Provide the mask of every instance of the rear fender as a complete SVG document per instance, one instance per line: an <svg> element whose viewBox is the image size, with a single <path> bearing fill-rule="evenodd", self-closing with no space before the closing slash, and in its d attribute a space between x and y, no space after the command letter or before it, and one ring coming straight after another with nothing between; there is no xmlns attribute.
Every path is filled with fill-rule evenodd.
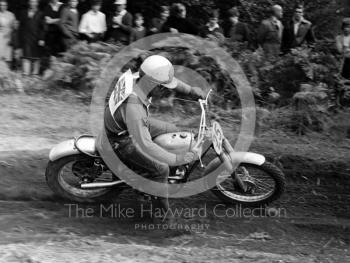
<svg viewBox="0 0 350 263"><path fill-rule="evenodd" d="M96 143L95 138L91 137L83 137L85 138L81 138L77 141L74 139L68 140L61 143L55 146L50 152L49 157L50 161L55 161L64 157L65 157L82 153L89 155L96 155ZM79 149L77 147L78 145Z"/></svg>
<svg viewBox="0 0 350 263"><path fill-rule="evenodd" d="M64 157L74 155L79 153L78 149L75 146L75 141L76 140L72 139L60 143L53 148L50 152L49 157L50 161L55 161Z"/></svg>

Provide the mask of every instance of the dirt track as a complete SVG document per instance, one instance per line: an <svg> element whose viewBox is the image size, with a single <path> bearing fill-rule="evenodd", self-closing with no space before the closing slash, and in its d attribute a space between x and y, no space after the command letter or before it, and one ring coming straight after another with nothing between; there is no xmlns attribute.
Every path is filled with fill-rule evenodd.
<svg viewBox="0 0 350 263"><path fill-rule="evenodd" d="M340 151L345 156L335 163L330 159L323 161L324 166L312 162L314 156L309 155L307 168L296 156L306 155L307 151L312 151L313 144L305 143L302 153L288 147L288 153L283 145L272 149L272 139L262 135L262 142L254 145L254 149L265 154L278 156L288 175L288 191L281 200L272 205L277 208L287 212L280 217L267 217L217 216L213 211L221 202L209 193L182 200L173 201L173 207L206 207L208 212L206 217L178 218L179 225L209 225L208 229L193 229L191 232L135 229L140 224L153 224L151 219L137 216L127 219L121 217L115 218L107 214L99 216L99 204L86 207L95 210L91 218L69 216L68 202L54 196L45 183L44 174L48 158L48 149L55 143L84 131L87 115L84 111L86 106L38 98L9 96L0 100L0 104L9 105L2 113L1 123L0 164L0 262L112 262L145 262L145 257L150 262L347 262L350 258L349 246L350 242L350 187L346 164L346 148ZM133 194L126 194L113 202L125 208L130 207L136 211L140 210L140 204L135 202ZM328 146L316 145L320 151L319 158L327 158L322 148ZM222 208L218 210L221 216L230 208ZM20 101L22 108L16 107ZM280 138L275 137L276 145Z"/></svg>

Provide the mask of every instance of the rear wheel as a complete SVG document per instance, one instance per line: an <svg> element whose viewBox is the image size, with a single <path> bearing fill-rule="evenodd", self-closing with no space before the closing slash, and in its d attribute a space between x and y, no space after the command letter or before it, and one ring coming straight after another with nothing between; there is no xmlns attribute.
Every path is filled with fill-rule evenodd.
<svg viewBox="0 0 350 263"><path fill-rule="evenodd" d="M53 192L65 199L81 203L92 203L110 200L115 197L118 193L117 189L113 188L89 189L82 189L80 186L82 182L89 182L95 175L92 173L99 173L102 171L97 171L95 165L95 159L91 157L81 154L61 158L61 159L49 163L46 170L46 179L49 186ZM112 175L105 175L110 176L110 180Z"/></svg>
<svg viewBox="0 0 350 263"><path fill-rule="evenodd" d="M241 163L234 173L235 174L225 174L225 172L219 175L216 180L216 186L211 190L216 196L226 203L233 204L241 204L251 206L259 206L266 205L278 199L285 190L285 178L283 172L278 167L266 161L263 165L259 166L251 164ZM236 176L238 176L244 184L244 190L242 187L236 180Z"/></svg>

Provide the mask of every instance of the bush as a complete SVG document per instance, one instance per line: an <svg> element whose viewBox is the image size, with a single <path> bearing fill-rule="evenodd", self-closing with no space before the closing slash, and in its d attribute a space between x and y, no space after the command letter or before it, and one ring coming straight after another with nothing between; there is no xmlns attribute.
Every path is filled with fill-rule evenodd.
<svg viewBox="0 0 350 263"><path fill-rule="evenodd" d="M21 77L15 73L11 71L5 62L1 61L0 62L0 93L4 94L5 92L6 94L13 93L22 92L23 90L23 81Z"/></svg>
<svg viewBox="0 0 350 263"><path fill-rule="evenodd" d="M330 126L331 122L329 117L328 110L329 101L327 92L328 88L326 84L321 84L317 86L313 86L308 84L303 84L305 85L301 85L301 91L296 93L293 97L293 104L295 108L292 115L291 124L291 129L296 131L299 134L305 134L309 130L321 132L327 130Z"/></svg>
<svg viewBox="0 0 350 263"><path fill-rule="evenodd" d="M102 69L121 48L122 47L113 44L101 43L97 43L89 44L85 42L80 42L67 52L66 52L62 58L52 63L52 70L54 73L53 77L47 81L47 86L52 90L60 90L64 89L76 91L77 93L86 94L82 96L88 101L91 97L91 93L94 88L99 77Z"/></svg>
<svg viewBox="0 0 350 263"><path fill-rule="evenodd" d="M241 64L254 88L255 94L262 103L268 102L269 94L275 91L281 95L280 103L283 105L290 103L295 93L300 91L301 84L308 83L313 85L323 83L330 87L329 96L333 93L335 89L339 90L338 94L347 89L342 84L341 78L339 76L339 68L340 62L336 55L334 48L334 43L327 39L319 42L312 48L298 48L272 62L267 61L264 56L263 51L259 49L254 52L244 48L244 44L225 44L225 46L232 55Z"/></svg>

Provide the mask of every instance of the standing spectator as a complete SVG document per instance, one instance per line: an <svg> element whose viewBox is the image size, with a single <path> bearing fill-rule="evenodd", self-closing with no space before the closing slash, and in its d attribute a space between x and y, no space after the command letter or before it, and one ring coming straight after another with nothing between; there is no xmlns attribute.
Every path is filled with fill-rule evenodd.
<svg viewBox="0 0 350 263"><path fill-rule="evenodd" d="M86 40L91 43L92 42L96 42L102 40L107 30L106 20L106 16L101 11L100 13L101 5L101 0L93 0L91 8L91 10L84 14L80 23L79 30L79 31L82 35L82 38Z"/></svg>
<svg viewBox="0 0 350 263"><path fill-rule="evenodd" d="M77 9L78 1L79 0L69 0L68 2L68 6L64 8L63 9L61 13L60 24L63 35L63 39L65 46L66 50L77 43L79 35L79 13Z"/></svg>
<svg viewBox="0 0 350 263"><path fill-rule="evenodd" d="M250 32L249 28L247 24L240 21L239 20L240 15L239 10L235 7L229 10L229 22L230 26L227 33L226 34L229 39L233 42L250 42Z"/></svg>
<svg viewBox="0 0 350 263"><path fill-rule="evenodd" d="M172 5L170 12L170 16L167 21L163 26L162 31L162 32L181 33L185 33L189 34L198 35L199 31L197 27L191 22L187 19L187 12L186 8L183 4L179 3L176 3Z"/></svg>
<svg viewBox="0 0 350 263"><path fill-rule="evenodd" d="M48 52L50 56L52 56L56 57L59 53L63 52L63 44L61 31L60 26L60 13L62 5L62 3L57 0L50 0L49 4L48 4L44 10L44 14L46 26L45 41Z"/></svg>
<svg viewBox="0 0 350 263"><path fill-rule="evenodd" d="M142 25L144 25L144 18L142 14L141 13L137 13L134 17L134 27L132 31L130 39L130 43L136 41L145 37L147 32L146 33L146 28Z"/></svg>
<svg viewBox="0 0 350 263"><path fill-rule="evenodd" d="M17 20L15 20L14 27L11 34L11 46L13 50L12 54L13 54L12 58L11 69L16 71L21 69L21 62L22 56L20 46L19 24L19 21Z"/></svg>
<svg viewBox="0 0 350 263"><path fill-rule="evenodd" d="M0 60L3 60L9 63L12 61L12 54L11 39L12 33L15 28L15 22L16 20L14 14L8 11L8 4L6 0L0 0Z"/></svg>
<svg viewBox="0 0 350 263"><path fill-rule="evenodd" d="M282 7L278 5L274 5L271 10L271 16L269 19L263 20L261 25L258 31L258 42L262 47L268 60L272 60L278 57L281 51L281 47L283 31L284 29L282 24L280 20L283 16L283 11Z"/></svg>
<svg viewBox="0 0 350 263"><path fill-rule="evenodd" d="M205 25L201 31L201 35L203 38L207 38L219 41L220 42L224 41L224 37L222 28L219 26L218 21L218 16L219 16L217 11L212 11L209 16L209 20L207 24Z"/></svg>
<svg viewBox="0 0 350 263"><path fill-rule="evenodd" d="M282 46L282 50L285 52L289 52L291 49L302 46L304 44L313 44L315 41L315 35L314 37L313 27L312 23L304 18L304 10L303 6L297 6L295 9L294 15L291 21L286 24L283 35Z"/></svg>
<svg viewBox="0 0 350 263"><path fill-rule="evenodd" d="M343 77L350 80L350 18L345 18L342 23L342 34L341 34L336 37L336 46L338 51L342 56L342 64L341 73L342 77Z"/></svg>
<svg viewBox="0 0 350 263"><path fill-rule="evenodd" d="M24 75L39 75L40 67L40 60L43 54L43 49L45 45L44 19L43 14L38 8L38 0L29 0L29 6L28 10L23 11L20 16L20 23L19 32L20 40L19 40L23 53L23 58L22 63L23 71Z"/></svg>
<svg viewBox="0 0 350 263"><path fill-rule="evenodd" d="M112 16L109 22L109 38L114 40L116 42L120 42L125 45L128 45L130 42L131 34L133 30L132 26L133 24L133 17L126 9L127 0L116 0L114 4L116 8L115 14Z"/></svg>
<svg viewBox="0 0 350 263"><path fill-rule="evenodd" d="M152 19L150 27L150 32L154 34L160 33L164 24L165 24L170 14L168 6L161 6L160 11L160 16Z"/></svg>

